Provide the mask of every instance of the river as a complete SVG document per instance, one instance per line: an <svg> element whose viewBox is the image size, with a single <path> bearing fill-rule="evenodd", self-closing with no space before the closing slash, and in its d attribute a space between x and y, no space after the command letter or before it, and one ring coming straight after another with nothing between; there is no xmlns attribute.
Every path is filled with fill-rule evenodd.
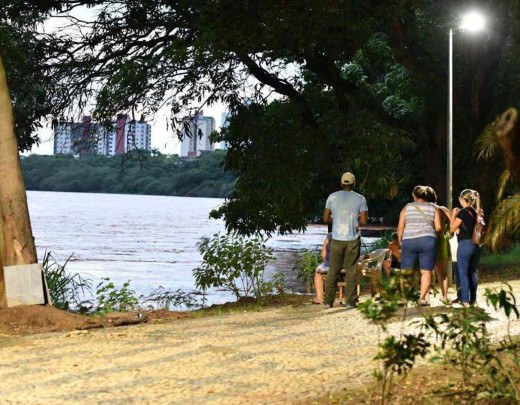
<svg viewBox="0 0 520 405"><path fill-rule="evenodd" d="M202 261L196 245L202 237L225 231L223 221L209 218L209 212L223 203L223 199L157 196L53 192L28 191L28 201L34 236L40 261L45 251L50 251L59 263L73 255L66 269L73 273L78 273L93 280L95 286L102 277L108 277L118 286L130 279L130 286L139 295L146 295L160 286L170 290L192 291L195 287L191 271ZM303 249L321 246L327 229L322 225L310 225L305 233L297 233L290 235L275 235L267 244L273 248L277 259L269 264L266 270L266 278L279 270L285 274L291 287L298 288L294 267ZM209 291L208 303L221 303L234 299L229 292Z"/></svg>

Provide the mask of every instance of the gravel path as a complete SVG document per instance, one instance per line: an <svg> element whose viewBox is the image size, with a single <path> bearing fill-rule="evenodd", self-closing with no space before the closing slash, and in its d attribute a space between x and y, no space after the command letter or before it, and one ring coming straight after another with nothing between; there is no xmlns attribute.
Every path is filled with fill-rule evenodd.
<svg viewBox="0 0 520 405"><path fill-rule="evenodd" d="M121 328L17 337L0 336L0 358L1 404L53 403L109 403L114 404L141 403L195 404L292 403L321 396L369 381L374 365L372 360L377 344L377 328L362 319L356 311L345 311L339 308L324 310L316 306L309 305L304 307L273 309L251 313L243 313ZM496 314L497 319L489 327L495 335L505 333L506 319ZM511 328L520 335L520 322L514 321ZM520 292L520 281L513 283L517 296Z"/></svg>

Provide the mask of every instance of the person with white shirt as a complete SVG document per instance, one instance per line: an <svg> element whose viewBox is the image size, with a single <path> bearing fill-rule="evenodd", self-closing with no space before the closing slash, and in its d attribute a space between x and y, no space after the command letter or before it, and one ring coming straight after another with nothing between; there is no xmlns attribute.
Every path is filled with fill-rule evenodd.
<svg viewBox="0 0 520 405"><path fill-rule="evenodd" d="M355 176L349 172L345 172L341 178L342 190L332 193L327 199L323 215L324 222L333 224L330 252L330 264L325 291L324 306L328 308L332 307L336 296L337 284L342 267L346 272L346 282L345 295L347 308L355 308L357 304L356 272L361 248L361 237L359 225L365 225L368 221L368 209L366 200L364 196L353 191L355 183Z"/></svg>

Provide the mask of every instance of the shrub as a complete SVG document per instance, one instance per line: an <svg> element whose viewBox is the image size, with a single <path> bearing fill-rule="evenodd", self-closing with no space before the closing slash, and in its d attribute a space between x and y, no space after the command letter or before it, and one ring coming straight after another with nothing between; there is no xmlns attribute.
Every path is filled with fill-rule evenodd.
<svg viewBox="0 0 520 405"><path fill-rule="evenodd" d="M100 314L104 314L112 312L124 312L133 311L137 308L138 300L133 290L129 289L129 281L125 282L119 290L109 278L102 278L96 289L96 300L97 302L96 313Z"/></svg>
<svg viewBox="0 0 520 405"><path fill-rule="evenodd" d="M91 280L84 278L78 273L72 274L68 273L66 267L72 255L61 265L56 261L50 252L45 252L42 264L49 291L50 296L53 306L59 309L66 310L76 310L82 312L88 312L92 306L92 285Z"/></svg>
<svg viewBox="0 0 520 405"><path fill-rule="evenodd" d="M268 261L275 258L272 253L272 249L265 246L265 240L258 238L247 239L239 236L214 234L212 238L203 237L198 244L198 248L203 257L202 265L193 270L196 286L203 290L211 287L224 289L233 292L237 300L241 297L249 297L253 295L258 298L262 295L259 287L263 277L265 267Z"/></svg>
<svg viewBox="0 0 520 405"><path fill-rule="evenodd" d="M315 289L314 282L314 276L316 269L323 261L321 255L321 249L305 249L302 258L299 262L297 266L298 270L298 278L302 280L305 285L306 285L308 294Z"/></svg>
<svg viewBox="0 0 520 405"><path fill-rule="evenodd" d="M140 296L140 305L147 307L158 308L166 308L170 310L180 308L184 308L189 309L201 307L204 303L204 297L202 297L202 303L198 303L198 297L203 294L197 291L186 292L179 289L173 291L165 289L164 287L160 286L149 294L148 296Z"/></svg>
<svg viewBox="0 0 520 405"><path fill-rule="evenodd" d="M278 272L273 275L270 281L260 281L259 285L259 289L262 296L266 296L271 294L275 294L283 297L286 293L286 283L285 276L282 272Z"/></svg>

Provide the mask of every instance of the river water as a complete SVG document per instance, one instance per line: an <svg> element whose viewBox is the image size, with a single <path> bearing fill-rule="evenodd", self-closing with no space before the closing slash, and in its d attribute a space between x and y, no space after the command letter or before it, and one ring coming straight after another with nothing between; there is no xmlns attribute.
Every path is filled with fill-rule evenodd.
<svg viewBox="0 0 520 405"><path fill-rule="evenodd" d="M138 294L146 295L160 286L170 290L180 289L191 292L194 288L192 270L199 265L201 258L196 245L202 236L209 237L218 232L224 232L224 221L209 219L209 212L223 203L223 199L157 196L28 191L28 201L34 235L40 261L45 251L50 251L60 264L73 255L67 267L69 271L92 279L95 286L101 277L108 277L118 285L130 280L130 286ZM266 278L278 271L282 271L293 288L298 288L295 267L303 249L319 247L327 233L324 225L310 225L305 233L297 233L290 235L275 235L267 244L274 248L277 259L269 264L266 270ZM208 303L221 303L234 299L229 292L209 291Z"/></svg>

